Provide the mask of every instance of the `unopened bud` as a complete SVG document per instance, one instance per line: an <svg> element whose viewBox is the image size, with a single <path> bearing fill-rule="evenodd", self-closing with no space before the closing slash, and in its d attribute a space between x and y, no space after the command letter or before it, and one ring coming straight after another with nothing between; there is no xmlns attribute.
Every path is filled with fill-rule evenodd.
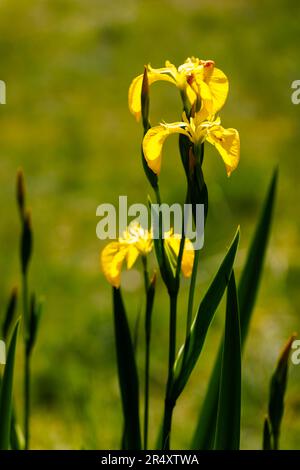
<svg viewBox="0 0 300 470"><path fill-rule="evenodd" d="M17 303L17 289L15 286L12 290L9 301L7 307L5 317L3 322L2 329L3 339L7 339L9 331L10 328L13 322Z"/></svg>
<svg viewBox="0 0 300 470"><path fill-rule="evenodd" d="M25 207L25 186L24 175L22 169L18 169L17 174L16 193L17 203L20 213L22 219L24 217Z"/></svg>
<svg viewBox="0 0 300 470"><path fill-rule="evenodd" d="M30 309L29 328L29 332L27 344L27 354L30 355L35 344L37 336L38 330L39 325L42 312L42 303L41 301L37 302L35 294L32 294L30 302Z"/></svg>
<svg viewBox="0 0 300 470"><path fill-rule="evenodd" d="M32 233L31 218L30 211L25 214L23 225L23 229L21 239L21 262L22 274L26 274L30 260L32 252L33 238Z"/></svg>
<svg viewBox="0 0 300 470"><path fill-rule="evenodd" d="M150 127L149 118L149 85L147 68L145 65L144 70L141 93L141 104L142 116L144 131L146 133Z"/></svg>

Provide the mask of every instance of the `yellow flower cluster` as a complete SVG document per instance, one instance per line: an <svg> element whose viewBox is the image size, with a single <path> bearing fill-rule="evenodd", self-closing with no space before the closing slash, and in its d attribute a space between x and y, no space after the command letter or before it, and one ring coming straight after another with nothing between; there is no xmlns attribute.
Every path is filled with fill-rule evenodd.
<svg viewBox="0 0 300 470"><path fill-rule="evenodd" d="M232 128L224 129L221 125L220 117L215 117L216 113L222 108L227 98L229 86L227 76L217 68L212 60L201 60L193 57L187 59L178 69L167 60L165 68L153 69L149 64L147 68L149 85L160 80L175 84L188 100L191 107L196 109L188 118L184 112L181 122L175 122L170 124L164 123L150 129L145 135L143 143L143 150L148 165L154 173L159 174L161 167L161 160L162 148L165 140L169 135L177 133L186 135L195 147L206 141L215 146L224 161L228 177L238 164L240 153L240 142L238 130ZM129 89L129 108L138 120L141 114L141 92L143 75L139 75L132 82ZM200 107L197 111L198 104Z"/></svg>
<svg viewBox="0 0 300 470"><path fill-rule="evenodd" d="M163 123L148 130L143 139L143 152L149 168L156 174L160 174L163 143L168 136L175 133L185 135L193 146L195 158L199 147L205 141L211 144L217 149L225 164L228 177L238 164L240 153L240 145L239 132L234 128L222 128L220 118L216 115L223 106L227 98L229 86L227 77L221 70L215 67L214 60L203 60L193 57L188 59L178 68L167 60L164 67L156 69L149 65L146 67L148 86L158 81L165 81L173 84L179 89L184 105L185 110L182 116L182 121L171 123ZM129 269L133 266L139 256L146 257L151 251L153 247L152 234L134 222L118 240L110 243L104 248L101 254L101 264L104 274L109 282L117 289L120 285L121 272L124 261ZM141 117L143 73L134 79L130 85L128 97L130 111L139 121ZM181 266L182 273L187 277L191 276L194 257L193 245L189 240L185 240ZM164 235L165 248L176 262L178 258L181 236L170 232Z"/></svg>
<svg viewBox="0 0 300 470"><path fill-rule="evenodd" d="M133 222L128 227L121 237L117 241L111 242L104 248L101 254L101 264L104 275L110 284L117 288L120 288L121 274L122 268L124 261L126 261L127 269L131 269L139 256L147 256L153 249L152 233L146 230L137 222ZM183 275L188 278L191 275L194 257L194 253L192 244L189 240L185 240L184 250L182 259L181 268ZM166 247L172 253L175 260L179 253L181 236L170 231L164 235Z"/></svg>

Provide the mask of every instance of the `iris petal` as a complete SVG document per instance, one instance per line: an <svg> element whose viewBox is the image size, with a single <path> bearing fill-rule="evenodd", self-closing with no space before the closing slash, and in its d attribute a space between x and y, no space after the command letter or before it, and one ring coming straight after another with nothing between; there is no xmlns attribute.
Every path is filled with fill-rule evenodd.
<svg viewBox="0 0 300 470"><path fill-rule="evenodd" d="M177 122L179 123L168 124L152 127L146 134L143 140L143 151L148 165L154 173L159 174L161 167L161 162L162 148L166 138L172 134L179 133L183 134L188 135L185 130L186 124L183 122Z"/></svg>
<svg viewBox="0 0 300 470"><path fill-rule="evenodd" d="M120 287L120 283L122 266L125 258L127 254L128 248L118 242L111 242L105 247L101 253L101 259L100 259L103 272L109 283L118 288Z"/></svg>
<svg viewBox="0 0 300 470"><path fill-rule="evenodd" d="M190 277L192 273L194 258L194 251L193 246L190 240L186 238L184 245L183 255L182 257L181 268L182 272L185 277ZM175 234L169 236L165 238L165 242L168 246L173 252L176 257L178 257L180 248L181 239L180 235Z"/></svg>
<svg viewBox="0 0 300 470"><path fill-rule="evenodd" d="M130 112L134 115L137 121L141 120L140 119L141 113L141 95L143 78L143 74L142 74L133 79L129 88L128 97L128 103ZM148 79L149 85L157 81L166 81L175 84L174 79L165 71L168 69L148 69Z"/></svg>
<svg viewBox="0 0 300 470"><path fill-rule="evenodd" d="M208 130L208 134L206 140L213 145L214 145L220 154L225 164L228 177L238 165L240 156L240 141L239 134L237 130L232 128L225 129L221 126L216 126Z"/></svg>

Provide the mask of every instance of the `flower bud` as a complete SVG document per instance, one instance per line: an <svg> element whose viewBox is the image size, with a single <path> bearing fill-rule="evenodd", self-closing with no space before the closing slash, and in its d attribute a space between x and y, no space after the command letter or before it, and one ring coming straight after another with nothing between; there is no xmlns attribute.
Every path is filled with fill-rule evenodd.
<svg viewBox="0 0 300 470"><path fill-rule="evenodd" d="M22 274L25 275L27 271L31 256L32 252L33 238L32 234L31 217L30 212L27 212L24 217L23 228L21 239L21 262Z"/></svg>
<svg viewBox="0 0 300 470"><path fill-rule="evenodd" d="M149 85L147 68L145 65L144 70L141 94L141 106L142 116L144 131L146 133L150 127L149 118Z"/></svg>
<svg viewBox="0 0 300 470"><path fill-rule="evenodd" d="M25 206L25 188L24 175L22 169L18 169L17 173L17 177L16 192L17 203L20 213L22 219L24 218Z"/></svg>
<svg viewBox="0 0 300 470"><path fill-rule="evenodd" d="M9 301L6 311L5 317L2 326L2 334L4 339L7 339L10 328L13 322L17 303L17 287L14 287L12 290Z"/></svg>

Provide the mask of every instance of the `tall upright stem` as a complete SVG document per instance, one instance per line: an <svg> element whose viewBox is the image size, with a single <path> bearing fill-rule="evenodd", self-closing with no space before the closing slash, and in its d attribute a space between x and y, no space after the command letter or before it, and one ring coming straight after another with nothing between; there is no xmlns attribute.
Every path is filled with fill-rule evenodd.
<svg viewBox="0 0 300 470"><path fill-rule="evenodd" d="M29 421L30 417L30 357L25 351L25 356L24 379L24 395L25 393L24 401L25 399L24 408L24 420L25 440L25 450L29 450L29 441L30 437L29 433L30 425Z"/></svg>
<svg viewBox="0 0 300 470"><path fill-rule="evenodd" d="M169 450L170 446L170 439L172 420L172 416L175 404L171 398L170 393L171 388L173 381L173 375L175 358L176 348L176 328L177 294L170 294L170 315L169 338L169 352L168 373L167 386L166 388L165 405L163 426L162 441L162 446L164 450Z"/></svg>
<svg viewBox="0 0 300 470"><path fill-rule="evenodd" d="M194 296L196 283L198 267L199 260L200 254L200 249L196 250L195 251L193 266L191 280L189 293L188 302L187 320L186 325L186 339L188 338L190 331L192 321L192 317L194 300Z"/></svg>
<svg viewBox="0 0 300 470"><path fill-rule="evenodd" d="M170 393L173 382L174 368L176 353L176 338L177 304L178 295L180 284L180 275L185 243L185 219L183 218L181 238L177 262L175 277L175 290L172 292L169 291L170 303L170 315L169 338L169 351L168 374L167 384L166 389L165 404L163 428L162 441L162 448L169 451L170 445L170 439L173 411L176 403L173 401ZM188 188L185 202L188 203L189 199L189 188Z"/></svg>
<svg viewBox="0 0 300 470"><path fill-rule="evenodd" d="M194 170L196 172L195 174L199 177L196 179L198 190L198 196L199 200L198 203L201 202L204 206L204 227L206 220L208 207L208 203L207 190L202 171L202 167L204 156L204 145L202 142L201 146L196 146L195 151L196 152L197 164ZM189 293L188 304L187 320L186 325L186 345L185 350L187 350L189 339L190 330L192 321L193 312L194 296L197 277L198 270L198 266L200 255L200 251L198 248L195 252L192 274Z"/></svg>
<svg viewBox="0 0 300 470"><path fill-rule="evenodd" d="M28 292L28 287L27 276L25 272L22 277L22 287L23 307L24 329L24 426L25 446L25 450L29 450L29 440L30 402L30 355L27 347L29 338L29 315Z"/></svg>
<svg viewBox="0 0 300 470"><path fill-rule="evenodd" d="M146 297L145 327L145 390L144 413L144 450L146 450L148 446L148 433L149 411L149 383L150 361L150 352L151 330L151 321L152 305L149 305L149 276L147 266L147 258L143 255L142 259L144 271L144 281Z"/></svg>

